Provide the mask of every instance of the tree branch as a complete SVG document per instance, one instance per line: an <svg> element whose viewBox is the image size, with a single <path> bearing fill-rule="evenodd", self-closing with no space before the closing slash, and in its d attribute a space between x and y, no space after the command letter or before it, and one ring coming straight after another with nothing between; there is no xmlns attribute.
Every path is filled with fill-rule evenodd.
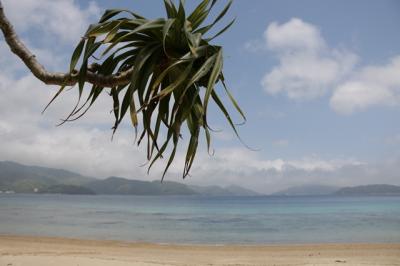
<svg viewBox="0 0 400 266"><path fill-rule="evenodd" d="M49 72L37 61L36 56L29 51L29 50L20 39L14 30L13 26L7 18L4 12L4 8L0 0L0 28L3 33L5 40L12 52L18 56L30 70L34 76L46 84L50 85L71 86L75 85L78 81L78 71L74 71L70 73ZM132 69L112 75L104 75L91 72L89 67L86 76L86 82L103 87L113 87L129 83L132 72Z"/></svg>

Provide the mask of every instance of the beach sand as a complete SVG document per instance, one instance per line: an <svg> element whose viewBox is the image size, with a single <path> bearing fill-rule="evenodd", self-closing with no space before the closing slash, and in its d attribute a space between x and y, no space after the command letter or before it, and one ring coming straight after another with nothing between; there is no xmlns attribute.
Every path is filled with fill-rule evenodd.
<svg viewBox="0 0 400 266"><path fill-rule="evenodd" d="M83 240L59 238L11 236L0 236L0 266L89 266L122 266L135 265L144 266L183 265L272 265L322 265L326 266L333 265L400 265L400 244L323 244L301 245L265 245L243 246L230 245L224 246L198 245L167 245L143 243L131 243L114 241Z"/></svg>

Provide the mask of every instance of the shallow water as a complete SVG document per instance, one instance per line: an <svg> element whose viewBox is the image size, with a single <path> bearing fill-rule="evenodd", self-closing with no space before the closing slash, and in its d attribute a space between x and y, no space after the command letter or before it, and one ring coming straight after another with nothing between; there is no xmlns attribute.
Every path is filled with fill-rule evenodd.
<svg viewBox="0 0 400 266"><path fill-rule="evenodd" d="M231 243L244 244L273 243L317 243L340 242L400 242L400 197L237 197L157 196L105 196L101 195L91 196L4 194L0 194L0 234L51 236L97 239L108 239L165 243L223 244Z"/></svg>

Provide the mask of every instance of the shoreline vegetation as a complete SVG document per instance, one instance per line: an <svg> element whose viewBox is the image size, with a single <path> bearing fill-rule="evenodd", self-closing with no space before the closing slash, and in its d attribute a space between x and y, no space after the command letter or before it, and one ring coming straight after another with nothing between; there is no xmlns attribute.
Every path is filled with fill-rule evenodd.
<svg viewBox="0 0 400 266"><path fill-rule="evenodd" d="M0 265L19 266L23 265L38 266L56 265L63 266L71 265L90 266L122 266L133 265L144 266L161 265L165 266L176 265L277 265L357 265L400 265L400 243L363 243L319 244L266 245L194 245L139 243L105 240L91 240L45 237L22 236L0 235Z"/></svg>

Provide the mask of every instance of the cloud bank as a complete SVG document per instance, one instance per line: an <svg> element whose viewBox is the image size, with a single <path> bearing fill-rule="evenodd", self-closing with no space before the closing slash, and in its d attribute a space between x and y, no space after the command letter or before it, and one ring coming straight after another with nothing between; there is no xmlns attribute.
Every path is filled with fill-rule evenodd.
<svg viewBox="0 0 400 266"><path fill-rule="evenodd" d="M332 109L339 114L349 114L367 109L376 106L398 106L400 102L400 81L398 73L400 73L400 56L392 57L387 64L370 66L356 67L359 60L359 55L344 49L331 48L323 37L319 28L298 18L293 18L287 22L280 24L276 22L271 22L264 33L264 46L277 56L279 63L263 76L261 84L266 92L271 95L284 94L290 99L298 101L312 100L329 95L329 102Z"/></svg>
<svg viewBox="0 0 400 266"><path fill-rule="evenodd" d="M18 31L24 33L33 29L38 30L48 38L54 40L54 38L62 42L72 43L76 43L86 30L89 24L97 20L101 11L95 1L89 1L85 8L78 6L74 0L59 0L55 1L51 0L3 0L5 9L9 18Z"/></svg>
<svg viewBox="0 0 400 266"><path fill-rule="evenodd" d="M353 76L336 87L330 100L330 105L336 112L344 114L350 114L354 112L361 111L374 106L396 106L400 105L400 55L390 60L388 64L384 65L370 66L366 66L360 69L352 75Z"/></svg>
<svg viewBox="0 0 400 266"><path fill-rule="evenodd" d="M294 18L286 23L280 25L275 22L271 23L264 33L265 40L269 49L277 55L279 62L278 66L274 67L270 72L266 73L261 82L266 92L274 95L280 93L286 94L290 99L299 100L308 100L317 98L322 96L327 92L329 87L335 84L351 71L357 61L357 56L352 53L331 48L327 45L318 28L297 18Z"/></svg>

